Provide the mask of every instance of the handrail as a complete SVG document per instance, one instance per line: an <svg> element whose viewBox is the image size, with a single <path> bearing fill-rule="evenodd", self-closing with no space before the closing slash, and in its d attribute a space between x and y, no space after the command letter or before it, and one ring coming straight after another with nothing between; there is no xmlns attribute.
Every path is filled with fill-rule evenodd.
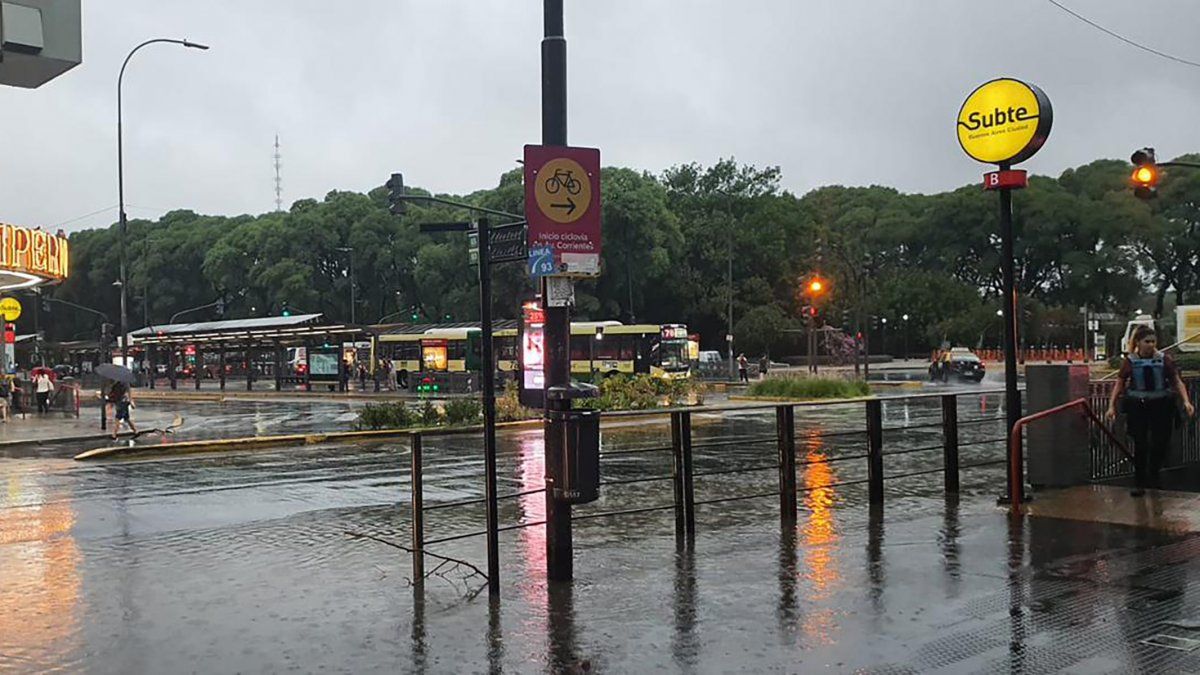
<svg viewBox="0 0 1200 675"><path fill-rule="evenodd" d="M1080 398L1021 418L1013 425L1010 438L1009 477L1012 490L1010 497L1012 510L1018 511L1024 499L1024 486L1023 465L1021 461L1021 455L1023 447L1022 430L1030 423L1072 409L1079 408L1084 416L1096 423L1113 444L1129 459L1133 459L1124 443L1114 435L1092 409L1087 398Z"/></svg>

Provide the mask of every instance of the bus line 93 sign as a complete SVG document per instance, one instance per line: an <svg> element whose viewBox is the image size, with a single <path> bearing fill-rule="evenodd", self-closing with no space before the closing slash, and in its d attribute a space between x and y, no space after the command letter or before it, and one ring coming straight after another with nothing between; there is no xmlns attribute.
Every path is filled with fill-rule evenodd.
<svg viewBox="0 0 1200 675"><path fill-rule="evenodd" d="M1034 85L1010 78L999 78L979 86L965 100L958 114L957 129L959 143L967 155L980 162L999 165L1002 174L1013 165L1029 159L1042 147L1050 133L1053 116L1051 103L1043 91ZM993 182L1017 180L1016 175L992 177Z"/></svg>

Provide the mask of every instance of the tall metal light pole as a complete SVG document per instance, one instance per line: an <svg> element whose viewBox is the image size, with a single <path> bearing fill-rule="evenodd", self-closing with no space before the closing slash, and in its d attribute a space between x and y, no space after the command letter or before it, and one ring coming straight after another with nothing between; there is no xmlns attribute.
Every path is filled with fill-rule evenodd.
<svg viewBox="0 0 1200 675"><path fill-rule="evenodd" d="M543 0L544 35L541 45L542 105L542 144L549 146L567 146L567 69L563 0ZM570 386L569 340L570 336L569 309L565 307L551 307L548 301L548 279L544 277L542 283L542 300L544 308L544 385L547 392L553 387ZM551 581L570 581L573 577L573 546L570 503L553 499L552 490L546 490L546 522L547 577ZM552 432L549 422L545 426L545 458L547 475L555 476L562 475L560 470L563 439ZM547 411L551 405L547 396Z"/></svg>
<svg viewBox="0 0 1200 675"><path fill-rule="evenodd" d="M119 241L120 263L119 273L120 291L120 321L122 365L128 367L127 267L127 219L124 200L123 169L123 138L122 93L123 78L127 65L135 53L144 47L157 43L169 43L207 51L208 46L186 40L155 38L143 42L132 49L125 58L119 74L117 88L117 105L118 177L119 199Z"/></svg>
<svg viewBox="0 0 1200 675"><path fill-rule="evenodd" d="M354 263L354 247L338 247L338 251L347 253L349 258L349 273L350 295L350 323L353 325L357 324L356 317L356 297L355 286Z"/></svg>

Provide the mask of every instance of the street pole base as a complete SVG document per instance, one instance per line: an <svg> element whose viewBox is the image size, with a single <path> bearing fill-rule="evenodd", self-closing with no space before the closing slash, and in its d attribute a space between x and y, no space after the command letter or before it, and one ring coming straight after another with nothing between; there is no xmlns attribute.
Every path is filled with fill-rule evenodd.
<svg viewBox="0 0 1200 675"><path fill-rule="evenodd" d="M998 497L997 500L997 505L1011 505L1013 502L1011 495L1006 494ZM1028 503L1034 500L1033 496L1028 493L1024 493L1021 503Z"/></svg>

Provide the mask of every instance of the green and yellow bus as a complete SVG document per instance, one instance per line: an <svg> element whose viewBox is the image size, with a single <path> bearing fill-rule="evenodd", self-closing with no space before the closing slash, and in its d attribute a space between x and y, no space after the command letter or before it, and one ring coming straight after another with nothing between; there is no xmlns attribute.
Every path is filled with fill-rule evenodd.
<svg viewBox="0 0 1200 675"><path fill-rule="evenodd" d="M690 377L695 348L683 324L645 324L625 325L615 321L573 322L571 326L570 358L572 375L584 375L593 372L600 376L642 373L673 379ZM382 334L378 338L377 358L389 358L392 362L394 371L403 378L414 373L479 372L481 365L481 330L476 327L435 327L418 332ZM493 332L493 344L497 371L504 377L515 377L519 366L518 342L519 330L511 320L500 324ZM540 349L540 336L529 335L530 348Z"/></svg>

